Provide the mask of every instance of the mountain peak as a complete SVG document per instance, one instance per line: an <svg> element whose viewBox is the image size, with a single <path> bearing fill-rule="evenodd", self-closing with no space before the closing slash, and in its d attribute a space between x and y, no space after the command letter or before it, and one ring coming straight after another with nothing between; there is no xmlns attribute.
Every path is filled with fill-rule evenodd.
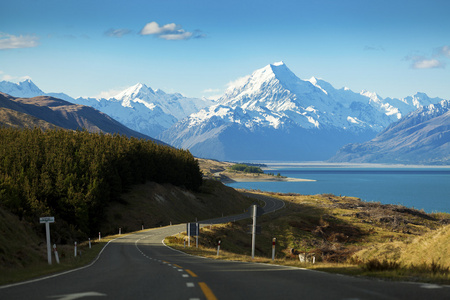
<svg viewBox="0 0 450 300"><path fill-rule="evenodd" d="M284 65L285 67L285 63L282 61L278 62L276 62L270 65L275 66L277 67L278 66L283 66Z"/></svg>
<svg viewBox="0 0 450 300"><path fill-rule="evenodd" d="M122 100L134 98L144 98L149 95L154 95L155 93L153 90L142 83L138 83L121 92L114 97L116 99Z"/></svg>
<svg viewBox="0 0 450 300"><path fill-rule="evenodd" d="M276 62L268 65L263 68L259 69L252 73L251 78L256 81L261 82L266 82L273 79L276 79L281 82L288 84L292 82L297 82L299 79L287 66L283 61L279 61L281 62Z"/></svg>

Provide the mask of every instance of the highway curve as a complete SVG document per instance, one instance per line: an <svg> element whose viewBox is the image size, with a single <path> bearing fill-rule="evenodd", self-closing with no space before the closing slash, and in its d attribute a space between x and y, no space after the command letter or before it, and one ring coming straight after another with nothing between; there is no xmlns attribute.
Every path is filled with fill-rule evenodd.
<svg viewBox="0 0 450 300"><path fill-rule="evenodd" d="M329 299L450 299L450 287L431 284L417 283L392 282L345 276L290 267L262 264L214 260L188 255L165 246L162 242L164 237L186 230L186 224L178 225L142 231L121 237L109 243L95 262L86 267L33 281L10 285L0 286L0 299L177 299ZM266 213L284 207L284 202L271 198L263 198L267 201ZM203 222L208 224L249 217L245 214Z"/></svg>

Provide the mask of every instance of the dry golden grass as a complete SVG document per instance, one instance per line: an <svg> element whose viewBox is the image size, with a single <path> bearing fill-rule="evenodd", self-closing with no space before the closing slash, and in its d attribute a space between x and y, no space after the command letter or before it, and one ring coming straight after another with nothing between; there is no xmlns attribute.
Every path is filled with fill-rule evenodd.
<svg viewBox="0 0 450 300"><path fill-rule="evenodd" d="M364 202L357 198L328 195L315 195L281 194L267 193L286 202L286 209L258 218L258 225L262 225L262 235L257 235L256 246L256 257L253 261L250 256L251 248L251 236L246 232L251 219L203 229L199 240L200 246L198 250L194 248L188 249L183 247L183 236L170 237L167 241L172 246L192 254L216 258L217 242L220 238L222 242L220 259L271 263L271 242L273 237L277 237L276 256L275 263L285 265L349 274L383 277L406 280L410 279L417 280L449 283L450 279L448 271L450 267L449 256L450 225L445 225L450 219L450 214L430 214L400 206ZM298 255L306 252L316 257L316 264L304 263L299 261Z"/></svg>

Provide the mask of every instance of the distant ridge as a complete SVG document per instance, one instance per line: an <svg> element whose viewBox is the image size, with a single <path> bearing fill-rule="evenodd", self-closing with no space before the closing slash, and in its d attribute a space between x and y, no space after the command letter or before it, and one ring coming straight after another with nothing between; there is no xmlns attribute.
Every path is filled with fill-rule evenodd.
<svg viewBox="0 0 450 300"><path fill-rule="evenodd" d="M399 121L392 124L370 141L360 144L350 144L340 149L336 155L329 160L335 162L374 163L428 164L430 165L439 164L450 164L450 100L444 100L437 104L432 104L421 108L409 114Z"/></svg>
<svg viewBox="0 0 450 300"><path fill-rule="evenodd" d="M101 132L113 134L117 133L132 137L147 139L163 144L162 142L141 133L131 130L107 115L98 111L91 107L81 105L77 105L54 97L44 96L29 98L17 98L0 92L0 107L4 108L4 112L0 121L3 125L13 127L29 127L35 124L37 125L42 124L46 127L51 127L50 124L54 126L72 130L85 129L91 132ZM18 117L15 124L10 124L14 115ZM15 110L16 114L10 112Z"/></svg>
<svg viewBox="0 0 450 300"><path fill-rule="evenodd" d="M104 98L86 98L80 97L75 99L64 93L45 92L40 89L30 80L26 80L19 83L14 83L6 81L0 81L0 91L12 96L22 98L28 98L40 96L49 96L64 100L76 104L90 106L106 114L131 129L149 136L155 137L159 134L173 125L180 120L201 109L213 104L212 100L186 97L178 93L166 93L159 89L152 89L141 82L118 93L114 97Z"/></svg>
<svg viewBox="0 0 450 300"><path fill-rule="evenodd" d="M300 161L316 161L329 159L343 146L350 143L361 143L371 139L390 124L419 107L443 100L438 98L432 99L422 93L403 99L383 99L375 93L368 92L356 93L346 88L336 89L328 82L314 77L308 80L300 79L281 61L256 70L250 75L241 78L231 83L223 96L218 99L216 103L180 121L157 137L173 146L188 149L198 157L232 161L262 161L267 160Z"/></svg>

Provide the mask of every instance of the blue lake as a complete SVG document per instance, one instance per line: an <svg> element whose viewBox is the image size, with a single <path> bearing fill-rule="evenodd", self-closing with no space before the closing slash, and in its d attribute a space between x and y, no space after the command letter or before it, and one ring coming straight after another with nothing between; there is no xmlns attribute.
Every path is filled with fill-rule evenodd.
<svg viewBox="0 0 450 300"><path fill-rule="evenodd" d="M294 178L317 180L313 182L239 182L227 184L234 188L255 189L265 191L311 195L328 193L337 195L358 197L365 201L380 202L384 204L398 204L417 209L423 209L427 212L445 212L450 213L450 168L357 168L335 167L303 167L299 168L282 167L273 168L268 172Z"/></svg>

